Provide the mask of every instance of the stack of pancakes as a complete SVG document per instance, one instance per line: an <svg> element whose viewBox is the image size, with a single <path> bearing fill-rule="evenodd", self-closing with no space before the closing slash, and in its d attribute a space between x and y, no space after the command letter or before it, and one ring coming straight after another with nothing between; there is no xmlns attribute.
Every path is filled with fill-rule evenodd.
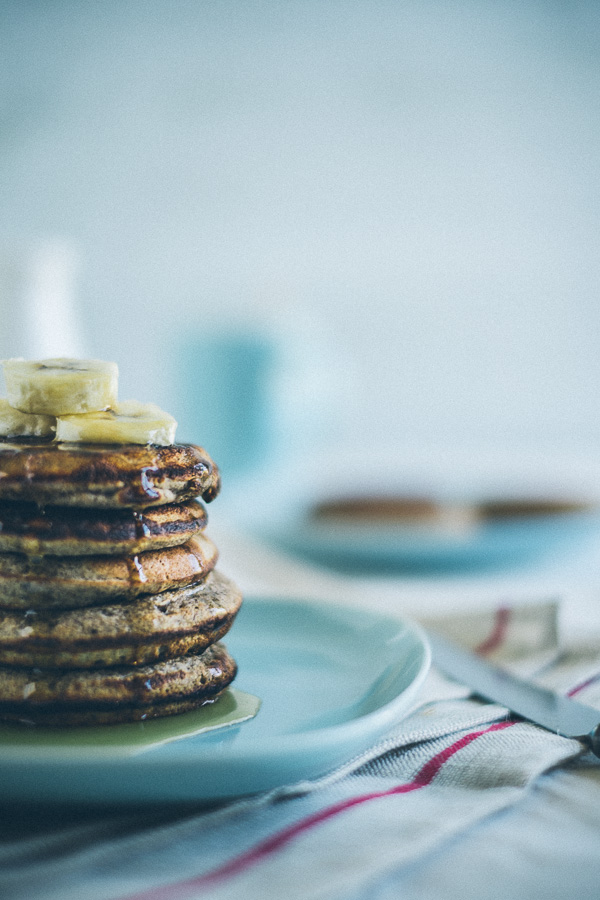
<svg viewBox="0 0 600 900"><path fill-rule="evenodd" d="M204 533L207 519L202 501L212 501L220 489L219 471L204 450L193 445L107 445L20 439L0 442L0 719L46 725L85 725L135 721L187 711L214 701L235 677L236 664L219 641L227 633L242 602L238 587L215 570L218 549Z"/></svg>

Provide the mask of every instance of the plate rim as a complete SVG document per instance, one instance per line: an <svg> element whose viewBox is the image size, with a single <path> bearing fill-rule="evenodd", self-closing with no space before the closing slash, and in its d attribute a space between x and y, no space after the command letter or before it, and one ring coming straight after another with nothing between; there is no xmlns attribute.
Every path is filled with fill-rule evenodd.
<svg viewBox="0 0 600 900"><path fill-rule="evenodd" d="M388 610L380 612L368 607L367 614L383 622L389 620L404 628L420 645L422 657L418 670L408 686L391 700L371 711L339 724L310 729L295 733L259 738L244 745L244 756L254 753L265 753L264 742L268 740L267 752L279 752L288 745L297 745L300 733L303 740L325 741L356 729L363 721L371 722L381 717L382 710L386 710L391 718L396 704L403 705L408 692L416 693L426 677L431 665L431 649L424 629L411 618ZM33 748L29 744L16 744L5 747L0 746L0 764L13 754L20 756L24 750L29 754L43 756L43 764L53 758L63 763L68 755L76 756L75 762L106 762L114 760L121 762L129 759L112 746L99 748L91 746L72 747L64 746ZM358 614L358 610L352 604L292 596L249 594L244 599L244 604L254 604L267 606L272 603L300 607L317 608L322 611ZM138 753L137 760L146 754ZM187 738L183 738L178 743L183 744ZM233 683L232 687L244 688ZM195 749L201 752L199 744Z"/></svg>
<svg viewBox="0 0 600 900"><path fill-rule="evenodd" d="M217 753L209 747L183 739L176 742L180 750L188 742L189 752L169 753L168 745L155 753L128 754L103 748L100 753L95 747L69 747L33 748L18 744L0 749L0 776L4 780L11 769L15 771L33 767L42 777L67 766L79 775L89 772L91 777L108 766L116 773L125 773L135 767L141 767L151 775L177 763L183 770L191 764L205 762L217 767L225 765L249 767L263 761L280 763L281 759L321 749L330 753L350 743L356 743L356 749L342 754L349 760L382 737L409 714L411 704L427 676L431 663L431 648L422 627L409 617L388 610L377 611L370 603L362 612L352 605L337 601L325 601L314 598L261 593L247 595L245 602L249 605L301 606L304 610L337 613L351 617L364 613L371 622L392 622L410 636L411 643L410 652L419 651L419 665L408 685L386 702L367 712L342 723L291 733L258 736L240 745L221 745ZM225 796L206 793L198 797ZM295 778L291 772L288 781L293 782Z"/></svg>

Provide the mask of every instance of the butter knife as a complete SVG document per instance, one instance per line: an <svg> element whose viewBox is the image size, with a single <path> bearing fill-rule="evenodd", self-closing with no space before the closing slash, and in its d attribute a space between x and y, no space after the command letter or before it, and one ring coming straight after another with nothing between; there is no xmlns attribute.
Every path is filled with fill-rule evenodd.
<svg viewBox="0 0 600 900"><path fill-rule="evenodd" d="M513 675L472 653L459 647L432 631L428 631L427 636L431 646L434 665L451 678L471 688L478 697L501 704L519 716L557 734L584 742L594 755L600 757L600 711Z"/></svg>

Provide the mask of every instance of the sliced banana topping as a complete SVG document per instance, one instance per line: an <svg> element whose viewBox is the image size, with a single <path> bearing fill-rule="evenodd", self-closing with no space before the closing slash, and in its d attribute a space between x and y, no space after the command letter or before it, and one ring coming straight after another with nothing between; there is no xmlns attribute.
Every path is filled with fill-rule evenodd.
<svg viewBox="0 0 600 900"><path fill-rule="evenodd" d="M56 427L56 419L51 416L25 413L11 407L7 399L0 397L0 437L53 437Z"/></svg>
<svg viewBox="0 0 600 900"><path fill-rule="evenodd" d="M72 414L82 414L106 409L115 405L117 398L118 370L117 363L86 359L55 358L37 361L29 361L22 359L11 359L3 361L3 366L8 402L13 407L23 412L53 416Z"/></svg>
<svg viewBox="0 0 600 900"><path fill-rule="evenodd" d="M103 443L119 443L152 444L164 446L174 443L177 421L153 403L142 403L130 400L115 404L114 408L100 412L58 417L56 437L57 441Z"/></svg>

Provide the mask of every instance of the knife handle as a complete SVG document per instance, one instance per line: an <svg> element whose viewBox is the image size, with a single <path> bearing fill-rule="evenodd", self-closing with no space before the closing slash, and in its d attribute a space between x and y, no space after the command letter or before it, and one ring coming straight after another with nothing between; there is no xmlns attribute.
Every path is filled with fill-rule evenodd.
<svg viewBox="0 0 600 900"><path fill-rule="evenodd" d="M600 724L598 724L595 729L593 729L589 735L590 748L592 753L597 757L600 757Z"/></svg>

